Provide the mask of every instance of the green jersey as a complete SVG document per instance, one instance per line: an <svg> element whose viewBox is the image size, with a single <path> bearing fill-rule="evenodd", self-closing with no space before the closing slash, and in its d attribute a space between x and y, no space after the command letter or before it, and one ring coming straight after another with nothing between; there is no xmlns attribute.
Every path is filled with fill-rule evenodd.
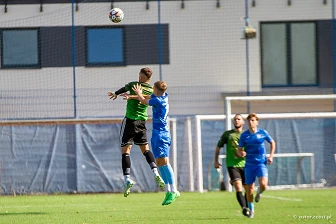
<svg viewBox="0 0 336 224"><path fill-rule="evenodd" d="M131 100L127 100L126 110L126 114L125 116L130 119L137 120L147 120L148 116L147 111L148 105L144 104L142 104L139 100L133 99L129 99ZM130 95L135 95L137 94L133 91L132 87L137 84L141 84L142 90L142 94L145 95L151 95L153 92L153 87L147 83L142 83L135 81L129 83L125 85L125 90L129 91Z"/></svg>
<svg viewBox="0 0 336 224"><path fill-rule="evenodd" d="M235 130L231 130L229 131L225 131L221 137L216 146L220 148L223 147L225 143L226 145L226 166L229 167L244 167L245 165L245 156L244 158L240 158L235 155L238 149L238 142L242 133L243 132L236 132Z"/></svg>

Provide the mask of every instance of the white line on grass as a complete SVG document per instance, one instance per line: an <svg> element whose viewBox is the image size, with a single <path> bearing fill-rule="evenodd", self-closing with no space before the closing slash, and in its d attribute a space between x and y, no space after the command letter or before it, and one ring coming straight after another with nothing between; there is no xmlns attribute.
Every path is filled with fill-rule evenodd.
<svg viewBox="0 0 336 224"><path fill-rule="evenodd" d="M290 198L280 197L268 195L262 195L263 198L269 198L281 200L288 201L303 201L302 199L294 198Z"/></svg>

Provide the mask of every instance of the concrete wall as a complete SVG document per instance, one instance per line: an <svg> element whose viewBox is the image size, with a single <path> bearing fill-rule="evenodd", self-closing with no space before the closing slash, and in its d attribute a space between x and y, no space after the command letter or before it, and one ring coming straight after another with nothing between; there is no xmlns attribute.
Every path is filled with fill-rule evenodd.
<svg viewBox="0 0 336 224"><path fill-rule="evenodd" d="M180 9L181 1L161 1L161 23L169 24L169 51L170 63L162 66L162 79L167 82L170 95L171 115L202 114L222 114L224 109L223 92L229 94L242 93L246 92L246 63L245 41L240 39L241 35L241 28L244 24L245 6L243 2L231 1L221 1L221 8L216 8L216 1L202 0L200 1L185 1L185 9ZM56 110L54 102L61 101L52 95L47 101L51 103L49 110L43 113L39 112L42 104L31 104L19 105L26 100L22 99L14 101L7 97L5 103L12 105L0 109L0 118L53 117L68 117L73 115L73 67L65 68L17 69L0 70L1 75L0 90L8 92L2 94L21 96L27 93L35 94L42 90L47 91L70 91L65 100L57 103ZM158 80L160 67L156 65L147 64L143 65L116 67L102 67L98 68L76 67L76 90L78 95L76 101L77 116L123 116L125 103L122 99L110 103L106 95L107 90L117 90L126 83L137 79L140 68L146 66L151 67L154 72L153 81ZM331 4L323 6L322 1L311 0L293 1L292 6L287 6L287 1L279 0L274 1L264 0L258 0L256 7L249 6L250 22L259 30L259 21L310 20L331 19ZM71 4L44 4L42 13L37 3L27 5L7 5L8 11L0 10L0 28L12 27L71 26ZM125 17L120 25L137 24L156 24L158 20L158 2L150 2L150 9L146 11L145 2L118 2L113 5L123 9ZM82 26L104 25L113 26L107 16L111 3L79 3L79 10L75 12L75 24ZM250 92L262 92L261 84L260 63L260 44L258 34L256 39L249 41L250 85ZM63 104L64 109L58 109ZM271 109L277 110L276 106Z"/></svg>

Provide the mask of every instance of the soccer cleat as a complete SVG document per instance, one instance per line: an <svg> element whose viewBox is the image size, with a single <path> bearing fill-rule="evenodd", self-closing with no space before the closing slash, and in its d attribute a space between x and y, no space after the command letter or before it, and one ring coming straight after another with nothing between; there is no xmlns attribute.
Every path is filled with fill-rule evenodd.
<svg viewBox="0 0 336 224"><path fill-rule="evenodd" d="M262 195L258 192L255 197L255 201L257 204L260 200L261 196Z"/></svg>
<svg viewBox="0 0 336 224"><path fill-rule="evenodd" d="M165 184L162 178L160 177L162 176L157 175L159 176L155 176L155 179L160 188L163 190L165 189Z"/></svg>
<svg viewBox="0 0 336 224"><path fill-rule="evenodd" d="M254 211L250 211L249 216L248 214L248 218L254 218Z"/></svg>
<svg viewBox="0 0 336 224"><path fill-rule="evenodd" d="M165 203L165 205L168 205L175 201L179 196L180 198L180 194L178 191L174 193L172 192L168 192L167 199Z"/></svg>
<svg viewBox="0 0 336 224"><path fill-rule="evenodd" d="M248 217L250 214L250 212L249 208L245 207L243 207L242 212L243 215Z"/></svg>
<svg viewBox="0 0 336 224"><path fill-rule="evenodd" d="M129 180L129 181L126 182L124 186L124 197L127 197L129 195L131 187L133 186L133 182Z"/></svg>
<svg viewBox="0 0 336 224"><path fill-rule="evenodd" d="M168 198L168 196L170 192L167 192L165 195L165 197L162 203L162 205L166 205L166 202Z"/></svg>

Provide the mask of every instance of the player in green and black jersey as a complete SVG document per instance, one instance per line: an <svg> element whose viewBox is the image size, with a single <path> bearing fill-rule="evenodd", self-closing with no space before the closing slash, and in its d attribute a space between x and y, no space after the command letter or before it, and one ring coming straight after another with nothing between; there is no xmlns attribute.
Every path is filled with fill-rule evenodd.
<svg viewBox="0 0 336 224"><path fill-rule="evenodd" d="M141 85L143 95L150 96L153 92L153 87L149 84L152 74L152 70L147 67L141 69L139 75L139 81L130 82L115 92L110 92L106 93L111 97L109 98L114 100L121 94L127 92L131 95L136 96L132 99L127 100L126 110L126 114L121 126L120 135L121 144L122 152L122 167L124 178L124 196L127 197L130 192L130 188L134 185L130 178L130 170L131 166L130 153L133 142L140 147L141 150L152 170L154 174L156 182L157 182L161 189L165 189L165 184L158 172L154 157L152 153L149 149L147 137L146 132L146 121L148 117L147 111L148 105L141 104L132 88L134 85L139 84Z"/></svg>
<svg viewBox="0 0 336 224"><path fill-rule="evenodd" d="M240 114L236 114L233 119L233 123L235 128L231 130L225 131L220 138L217 144L215 155L215 160L214 167L218 169L221 164L218 161L220 149L226 144L226 164L230 179L231 179L230 183L235 187L237 200L242 208L242 211L245 216L249 216L249 210L247 206L246 196L243 196L242 192L245 187L245 178L244 174L245 158L243 157L238 157L236 153L238 149L238 142L243 131L244 119Z"/></svg>

